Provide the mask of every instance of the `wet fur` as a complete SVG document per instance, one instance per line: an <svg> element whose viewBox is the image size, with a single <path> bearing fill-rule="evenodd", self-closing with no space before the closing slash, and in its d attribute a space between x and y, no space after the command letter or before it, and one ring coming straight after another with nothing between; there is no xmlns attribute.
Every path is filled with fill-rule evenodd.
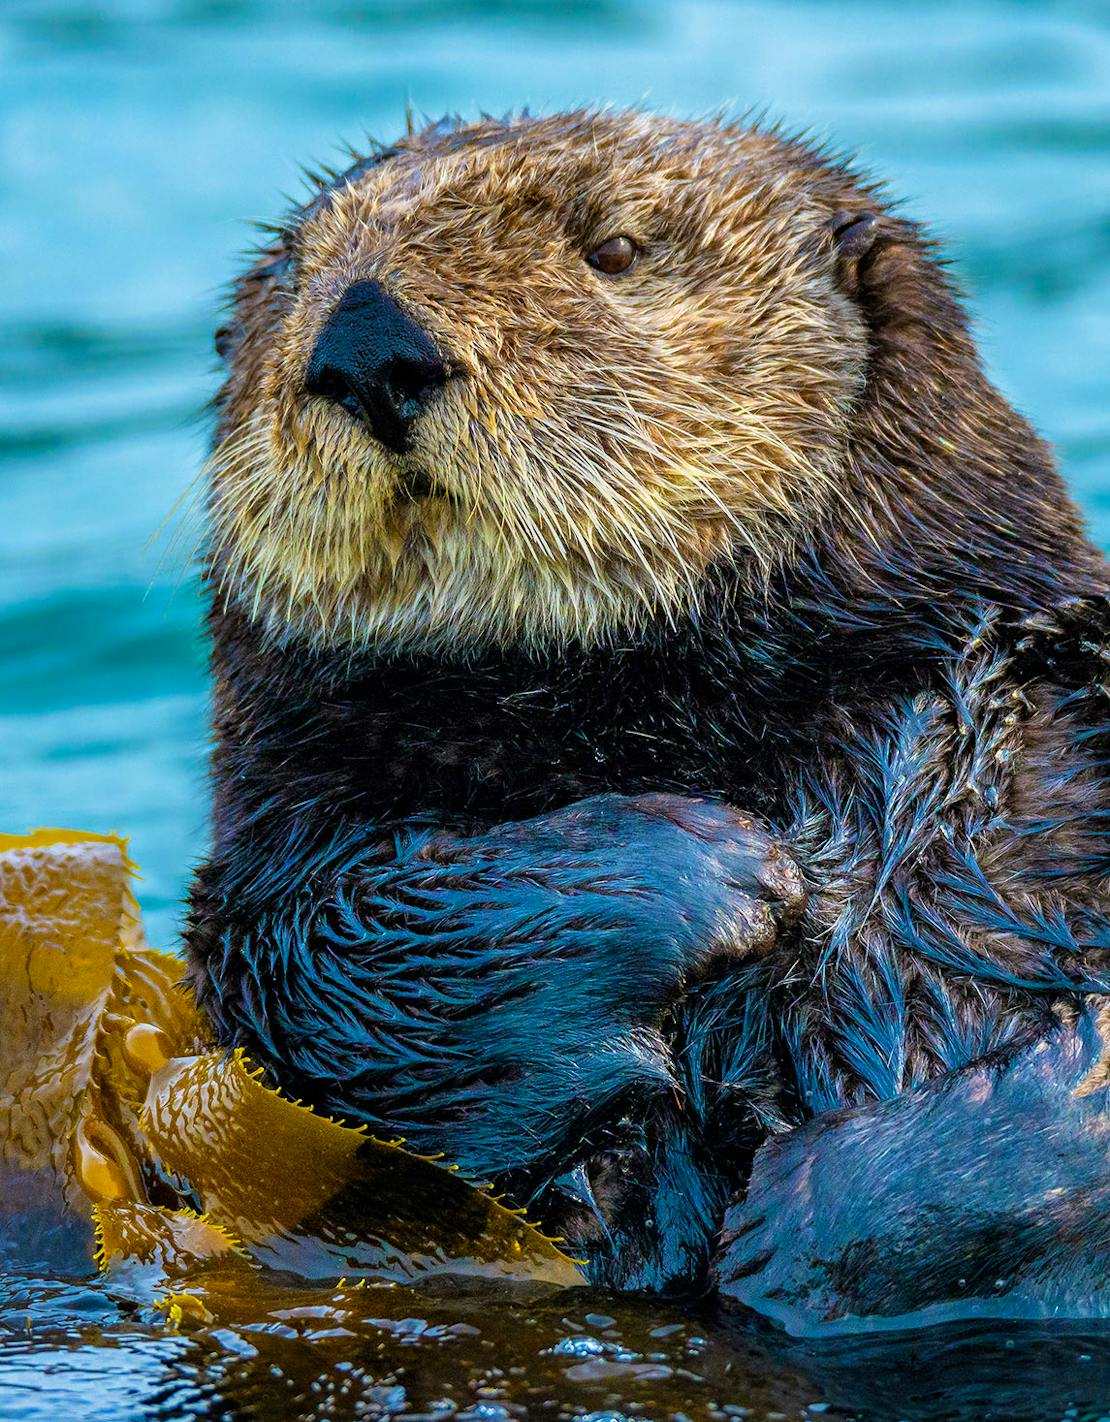
<svg viewBox="0 0 1110 1422"><path fill-rule="evenodd" d="M958 302L926 239L842 164L778 135L612 114L582 114L417 134L323 189L239 286L213 469L214 842L194 890L188 938L198 988L215 1025L299 1094L499 1175L589 1249L596 1275L626 1286L703 1287L723 1213L766 1135L843 1106L885 1099L1053 1029L1060 1002L1102 988L1107 967L1107 567L1085 535L1045 446L984 378ZM416 457L456 484L433 509L397 504L398 471L333 413L296 404L296 370L328 303L352 277L389 268L402 295L468 371ZM764 853L796 859L810 891L803 912L796 903L743 961L701 960L682 936L712 892L712 863L747 852L764 826ZM622 314L616 289L575 296L565 246L536 246L535 201L552 207L577 248L632 219L597 215L627 185L681 274L658 262L635 314ZM864 252L839 252L831 234L845 212L878 214ZM651 791L686 797L691 809L657 817L625 800ZM692 796L757 817L717 832ZM587 193L590 219L554 203L552 191ZM665 972L649 942L679 912L662 935L677 955ZM599 388L608 430L589 423Z"/></svg>

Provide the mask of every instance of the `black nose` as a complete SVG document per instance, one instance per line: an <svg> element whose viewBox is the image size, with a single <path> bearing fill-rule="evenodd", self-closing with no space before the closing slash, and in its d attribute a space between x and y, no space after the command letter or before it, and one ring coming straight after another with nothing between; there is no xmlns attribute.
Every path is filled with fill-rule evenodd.
<svg viewBox="0 0 1110 1422"><path fill-rule="evenodd" d="M319 336L306 371L306 391L338 404L368 424L376 439L398 454L406 450L411 424L450 375L443 358L429 336L403 311L378 282L366 280L353 283L333 310Z"/></svg>

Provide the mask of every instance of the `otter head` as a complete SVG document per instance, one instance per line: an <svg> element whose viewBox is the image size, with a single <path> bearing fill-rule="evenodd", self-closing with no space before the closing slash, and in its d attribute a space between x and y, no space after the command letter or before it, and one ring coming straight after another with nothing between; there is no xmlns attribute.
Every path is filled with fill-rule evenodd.
<svg viewBox="0 0 1110 1422"><path fill-rule="evenodd" d="M277 635L353 649L587 643L628 633L649 620L695 616L708 565L726 558L745 585L758 586L838 493L854 405L863 386L868 339L853 288L877 226L874 195L803 148L761 131L611 112L430 127L328 180L237 285L232 319L218 341L230 364L212 467L212 571L221 589Z"/></svg>

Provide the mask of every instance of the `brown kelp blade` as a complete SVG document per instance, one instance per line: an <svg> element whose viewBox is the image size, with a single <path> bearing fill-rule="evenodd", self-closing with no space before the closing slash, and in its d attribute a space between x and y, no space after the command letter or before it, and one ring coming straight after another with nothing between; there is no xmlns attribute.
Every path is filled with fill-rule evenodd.
<svg viewBox="0 0 1110 1422"><path fill-rule="evenodd" d="M43 829L31 835L0 837L0 1260L26 1258L55 1269L78 1270L87 1263L92 1207L80 1179L81 1156L95 1173L117 1168L90 1145L87 1127L99 1104L96 1080L97 1051L122 945L135 939L138 919L130 889L130 869L124 840Z"/></svg>
<svg viewBox="0 0 1110 1422"><path fill-rule="evenodd" d="M245 1261L246 1257L237 1242L218 1226L188 1210L172 1210L124 1199L118 1199L94 1205L98 1264L105 1270L127 1261L155 1267L160 1278L179 1279L212 1260Z"/></svg>
<svg viewBox="0 0 1110 1422"><path fill-rule="evenodd" d="M258 1262L308 1277L332 1278L370 1274L402 1281L446 1271L541 1279L564 1285L581 1281L571 1262L529 1224L449 1169L318 1115L266 1087L240 1054L212 1053L170 1060L153 1074L141 1124L151 1148L169 1172L188 1179L201 1202L206 1219L229 1231Z"/></svg>
<svg viewBox="0 0 1110 1422"><path fill-rule="evenodd" d="M0 1259L77 1271L97 1253L104 1268L132 1260L176 1279L213 1260L278 1268L312 1278L363 1277L404 1281L447 1271L539 1280L563 1285L581 1282L573 1263L531 1225L449 1169L316 1114L267 1087L240 1054L216 1050L184 982L182 961L145 946L130 885L132 869L122 839L40 830L33 835L0 838Z"/></svg>

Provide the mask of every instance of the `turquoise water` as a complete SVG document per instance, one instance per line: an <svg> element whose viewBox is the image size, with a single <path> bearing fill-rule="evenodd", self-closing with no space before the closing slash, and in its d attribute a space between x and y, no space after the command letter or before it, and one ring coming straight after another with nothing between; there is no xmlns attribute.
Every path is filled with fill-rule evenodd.
<svg viewBox="0 0 1110 1422"><path fill-rule="evenodd" d="M335 157L341 142L398 130L408 101L429 115L604 100L692 112L755 106L859 151L943 237L971 294L988 362L1002 385L1051 437L1102 541L1110 541L1110 17L1106 4L1043 5L985 0L851 0L759 4L414 0L399 6L353 0L4 0L0 7L0 509L0 827L56 823L131 833L153 939L170 943L187 870L205 845L205 681L199 605L189 558L196 528L178 519L151 541L200 465L206 439L202 408L214 385L210 341L222 287L251 238L250 221L274 215L299 188L298 163Z"/></svg>
<svg viewBox="0 0 1110 1422"><path fill-rule="evenodd" d="M860 152L942 236L971 295L986 358L1000 384L1052 439L1100 540L1110 546L1110 13L1106 3L1056 5L980 0L848 0L750 4L415 0L397 7L349 0L0 0L0 830L52 823L129 832L145 877L140 889L153 941L172 944L184 882L205 841L206 693L200 607L191 559L197 528L178 515L155 537L202 462L220 290L252 236L249 222L274 215L299 188L298 163L335 158L342 142L399 130L407 102L431 115L606 100L687 112L756 107ZM1009 1334L986 1340L908 1340L897 1352L814 1355L746 1333L738 1340L652 1305L571 1299L526 1309L505 1302L376 1297L373 1318L292 1328L291 1300L274 1292L267 1317L194 1340L176 1336L109 1288L15 1279L0 1290L0 1418L381 1416L448 1397L472 1401L471 1422L501 1422L559 1397L558 1416L681 1418L851 1416L878 1419L1110 1417L1110 1338Z"/></svg>

